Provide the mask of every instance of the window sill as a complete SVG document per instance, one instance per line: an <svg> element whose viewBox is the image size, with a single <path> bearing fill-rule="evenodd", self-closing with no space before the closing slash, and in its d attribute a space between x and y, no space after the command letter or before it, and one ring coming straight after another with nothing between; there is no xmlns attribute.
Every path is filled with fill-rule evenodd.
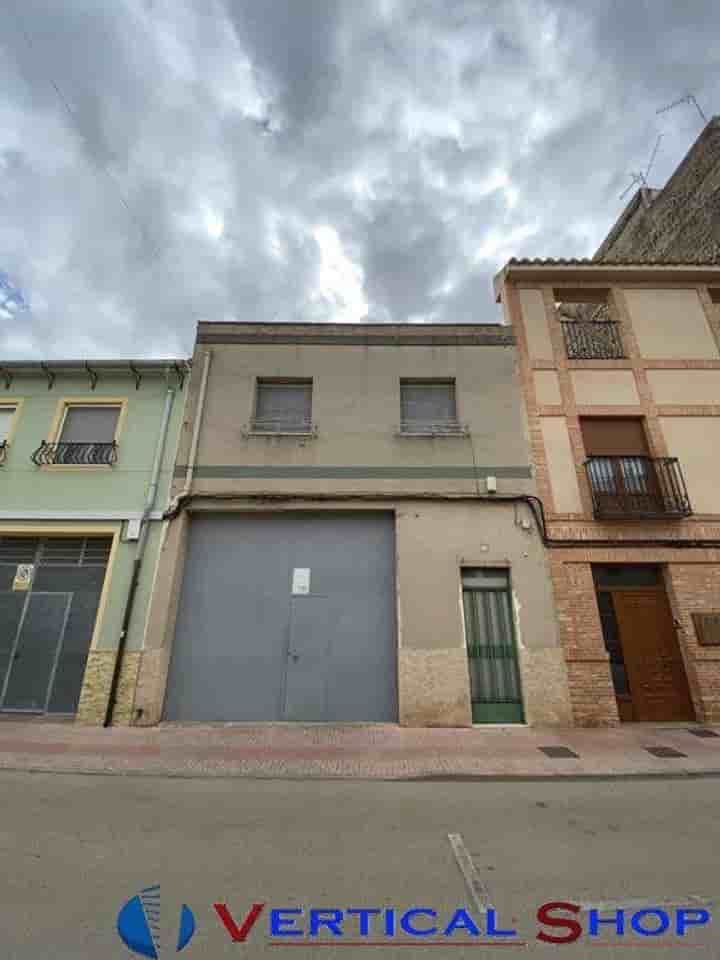
<svg viewBox="0 0 720 960"><path fill-rule="evenodd" d="M420 438L430 439L443 438L464 438L470 435L470 430L466 427L458 425L457 429L437 430L438 431L424 430L415 431L409 430L396 430L394 435L399 438L411 438L415 439Z"/></svg>
<svg viewBox="0 0 720 960"><path fill-rule="evenodd" d="M247 430L243 432L244 436L250 438L263 438L284 437L302 439L311 439L317 437L317 431L265 431Z"/></svg>
<svg viewBox="0 0 720 960"><path fill-rule="evenodd" d="M37 468L42 471L77 471L81 472L102 471L108 471L113 469L113 465L105 464L43 464Z"/></svg>

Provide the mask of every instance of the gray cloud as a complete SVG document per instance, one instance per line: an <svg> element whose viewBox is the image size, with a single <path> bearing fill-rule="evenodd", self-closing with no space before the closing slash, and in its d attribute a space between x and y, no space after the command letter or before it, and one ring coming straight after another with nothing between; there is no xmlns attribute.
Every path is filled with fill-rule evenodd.
<svg viewBox="0 0 720 960"><path fill-rule="evenodd" d="M618 196L648 161L659 132L664 134L650 180L662 184L700 131L702 121L688 105L658 116L655 110L692 89L710 115L720 92L719 54L709 39L719 31L720 15L710 1L694 4L692 16L670 0L648 3L448 0L267 0L64 0L24 0L6 16L0 42L0 274L30 305L0 311L0 356L157 355L189 352L197 319L296 320L496 320L490 278L510 255L589 255L624 206Z"/></svg>

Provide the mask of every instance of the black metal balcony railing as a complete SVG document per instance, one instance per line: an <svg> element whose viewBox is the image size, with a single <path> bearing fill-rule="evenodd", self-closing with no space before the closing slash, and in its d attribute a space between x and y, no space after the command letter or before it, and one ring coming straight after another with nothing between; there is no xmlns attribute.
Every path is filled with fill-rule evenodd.
<svg viewBox="0 0 720 960"><path fill-rule="evenodd" d="M316 432L316 428L311 419L300 417L284 416L286 417L269 417L253 418L250 425L250 433L287 434L309 434L313 436Z"/></svg>
<svg viewBox="0 0 720 960"><path fill-rule="evenodd" d="M689 516L692 511L683 475L677 458L652 458L644 456L601 456L589 458L585 463L592 496L594 513L597 519L615 519L680 518Z"/></svg>
<svg viewBox="0 0 720 960"><path fill-rule="evenodd" d="M455 417L450 418L439 418L431 420L415 419L408 419L402 420L398 431L400 435L443 436L462 436L468 434L468 429L466 425L460 423Z"/></svg>
<svg viewBox="0 0 720 960"><path fill-rule="evenodd" d="M625 355L618 325L615 321L571 321L563 320L562 326L568 359L623 359Z"/></svg>
<svg viewBox="0 0 720 960"><path fill-rule="evenodd" d="M33 452L31 459L37 466L60 465L87 466L95 465L112 466L117 462L117 446L116 442L88 443L51 443L43 442L39 448Z"/></svg>
<svg viewBox="0 0 720 960"><path fill-rule="evenodd" d="M0 443L0 465L4 463L5 461L7 449L7 441L3 439Z"/></svg>

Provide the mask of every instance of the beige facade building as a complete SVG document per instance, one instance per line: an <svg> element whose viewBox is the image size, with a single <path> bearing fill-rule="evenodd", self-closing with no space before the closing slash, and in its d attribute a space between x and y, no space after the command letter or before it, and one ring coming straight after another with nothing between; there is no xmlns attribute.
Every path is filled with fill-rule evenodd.
<svg viewBox="0 0 720 960"><path fill-rule="evenodd" d="M567 260L511 260L496 279L496 293L515 332L538 491L546 511L548 551L575 724L610 725L625 720L720 722L720 501L717 478L720 474L720 266L674 265Z"/></svg>
<svg viewBox="0 0 720 960"><path fill-rule="evenodd" d="M555 618L547 555L540 534L526 418L521 400L514 338L508 325L457 326L200 323L173 490L174 504L164 534L134 704L134 721L394 721L409 725L465 726L477 721L568 725L572 720L563 647ZM560 379L546 350L541 390L560 424ZM555 494L562 509L582 508L572 482L560 472ZM528 300L534 318L544 317L543 284L532 288ZM548 433L566 463L571 454L569 434ZM539 345L552 344L548 328L533 321L528 329ZM612 371L633 378L627 364Z"/></svg>

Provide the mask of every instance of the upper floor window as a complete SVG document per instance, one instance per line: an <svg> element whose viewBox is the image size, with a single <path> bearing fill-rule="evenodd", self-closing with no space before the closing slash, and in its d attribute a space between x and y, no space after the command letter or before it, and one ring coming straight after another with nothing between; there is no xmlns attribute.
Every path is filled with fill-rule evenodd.
<svg viewBox="0 0 720 960"><path fill-rule="evenodd" d="M457 416L455 380L411 380L400 381L401 419L400 433L425 435L454 434L463 432Z"/></svg>
<svg viewBox="0 0 720 960"><path fill-rule="evenodd" d="M555 299L561 322L567 355L568 359L620 359L625 357L624 350L618 324L611 318L608 303L608 291L588 289L579 291L559 289L555 291Z"/></svg>
<svg viewBox="0 0 720 960"><path fill-rule="evenodd" d="M6 442L9 438L11 425L17 409L15 405L0 405L0 443Z"/></svg>
<svg viewBox="0 0 720 960"><path fill-rule="evenodd" d="M682 517L692 513L681 468L676 458L650 456L643 420L636 418L618 418L580 418L580 426L587 459L585 465L592 497L595 516L601 519L624 519Z"/></svg>
<svg viewBox="0 0 720 960"><path fill-rule="evenodd" d="M13 420L17 411L17 406L7 404L5 405L0 405L0 464L4 461L6 449L10 436L10 432Z"/></svg>
<svg viewBox="0 0 720 960"><path fill-rule="evenodd" d="M66 465L78 466L99 465L109 466L115 463L117 456L116 438L121 409L121 404L84 404L67 403L64 409L56 439L43 444L33 455L34 462L39 465Z"/></svg>
<svg viewBox="0 0 720 960"><path fill-rule="evenodd" d="M301 434L313 432L312 413L312 380L304 379L285 380L257 379L255 413L252 423L252 431L259 433L296 433Z"/></svg>

